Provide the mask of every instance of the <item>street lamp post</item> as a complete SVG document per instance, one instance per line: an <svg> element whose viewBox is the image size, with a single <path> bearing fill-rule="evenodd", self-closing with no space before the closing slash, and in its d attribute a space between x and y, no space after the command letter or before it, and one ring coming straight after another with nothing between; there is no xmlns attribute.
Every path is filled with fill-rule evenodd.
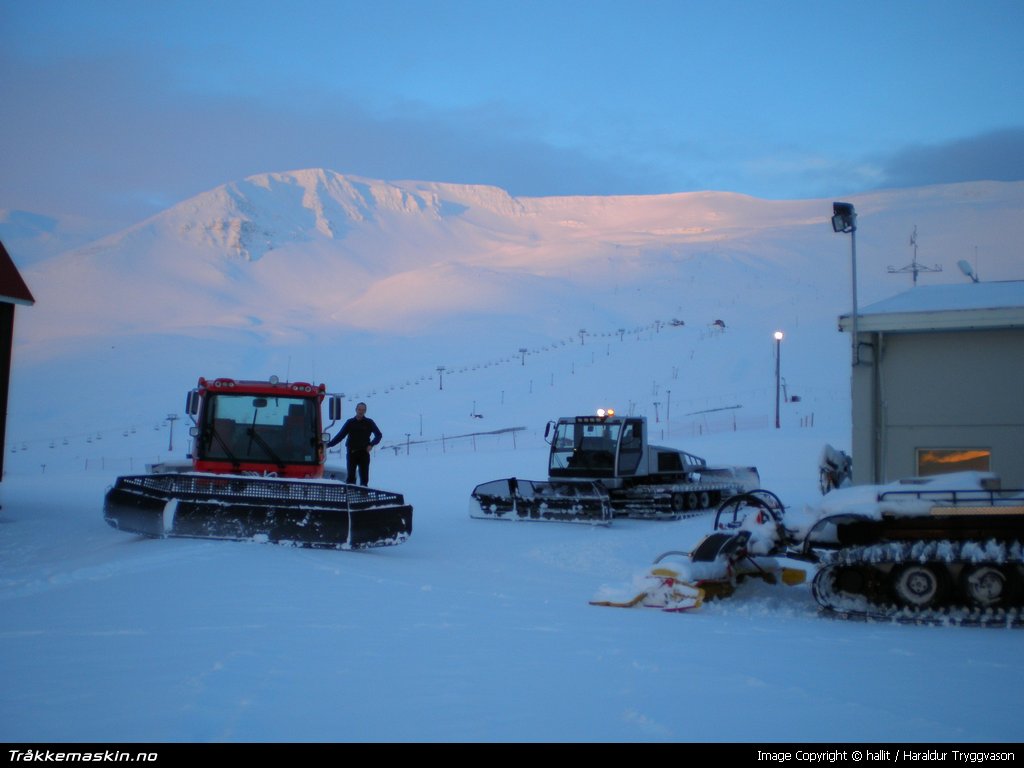
<svg viewBox="0 0 1024 768"><path fill-rule="evenodd" d="M775 331L774 338L776 342L775 369L775 429L780 428L780 371L781 349L781 342L784 336L783 331Z"/></svg>
<svg viewBox="0 0 1024 768"><path fill-rule="evenodd" d="M832 225L835 233L849 233L851 237L851 262L852 284L852 363L855 367L859 362L857 282L856 259L856 243L855 239L856 225L856 213L853 204L842 202L833 202L833 208Z"/></svg>

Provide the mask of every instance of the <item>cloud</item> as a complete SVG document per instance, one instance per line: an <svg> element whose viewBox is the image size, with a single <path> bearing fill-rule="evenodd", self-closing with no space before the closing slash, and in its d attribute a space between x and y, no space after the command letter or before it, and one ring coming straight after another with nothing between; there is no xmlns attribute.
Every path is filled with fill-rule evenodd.
<svg viewBox="0 0 1024 768"><path fill-rule="evenodd" d="M117 219L127 225L200 192L253 174L316 167L382 179L408 179L497 185L517 195L640 193L649 190L651 176L667 186L659 168L639 160L631 164L589 155L585 150L553 146L541 137L539 128L497 104L471 109L443 110L416 103L371 106L343 93L293 91L284 98L197 93L175 85L172 63L155 56L124 55L29 62L0 54L0 99L5 106L5 118L0 123L0 142L5 148L0 164L5 183L0 206Z"/></svg>
<svg viewBox="0 0 1024 768"><path fill-rule="evenodd" d="M869 189L988 179L1024 180L1024 127L1010 128L943 144L911 145L887 155L854 157L848 144L837 150L811 143L805 137L746 127L724 132L703 121L694 128L666 119L661 109L650 113L602 105L601 120L584 110L566 122L572 103L553 105L543 100L517 107L496 88L491 102L467 101L460 106L429 104L429 87L421 100L400 97L383 86L364 98L340 85L323 85L323 79L267 82L254 70L240 86L184 76L182 51L155 46L87 55L19 57L11 50L0 50L0 99L5 111L0 126L0 208L15 208L53 215L79 214L118 229L216 186L255 174L318 167L385 180L410 179L499 186L519 196L646 194L703 190L727 190L776 199L851 194ZM184 59L201 71L202 59Z"/></svg>
<svg viewBox="0 0 1024 768"><path fill-rule="evenodd" d="M881 164L883 187L909 187L980 180L1009 181L1024 180L1024 126L994 131L942 144L909 146L883 160Z"/></svg>

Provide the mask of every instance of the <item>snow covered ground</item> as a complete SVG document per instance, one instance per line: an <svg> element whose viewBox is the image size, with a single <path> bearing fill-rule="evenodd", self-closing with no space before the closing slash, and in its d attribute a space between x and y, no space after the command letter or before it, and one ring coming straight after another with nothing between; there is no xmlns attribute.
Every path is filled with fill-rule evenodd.
<svg viewBox="0 0 1024 768"><path fill-rule="evenodd" d="M610 528L471 520L465 511L472 483L508 473L509 463L543 467L542 451L495 449L451 455L379 457L374 471L388 487L401 487L415 507L415 535L402 546L360 553L300 549L261 544L141 539L106 528L98 510L108 476L101 472L12 478L5 482L2 536L2 652L5 684L0 700L0 737L5 741L888 741L1017 742L1024 675L1017 631L862 624L818 618L808 588L747 584L735 598L684 615L588 606L601 586L626 584L663 550L691 546L710 527L707 518L669 523L618 521ZM823 433L788 430L743 436L769 457L777 453L812 461ZM815 491L792 475L773 484L785 499L797 504Z"/></svg>
<svg viewBox="0 0 1024 768"><path fill-rule="evenodd" d="M854 623L820 618L807 586L746 585L733 598L684 614L593 607L587 603L605 589L626 588L663 550L691 548L711 526L708 516L675 522L617 521L610 527L469 519L468 495L476 483L508 475L543 478L547 453L536 428L510 438L487 436L435 445L378 451L373 466L374 486L402 491L415 509L413 537L401 546L356 553L245 543L144 539L107 528L100 513L103 492L117 472L100 467L12 471L4 482L0 532L0 648L5 682L0 699L0 738L6 741L779 741L1006 742L1019 740L1024 670L1017 631ZM754 428L670 441L717 462L755 462L765 484L792 506L817 500L815 463L823 442L841 443L842 429L834 424Z"/></svg>
<svg viewBox="0 0 1024 768"><path fill-rule="evenodd" d="M25 275L40 302L20 309L0 519L0 740L8 742L499 741L660 742L1019 742L1024 670L1018 631L845 622L820 618L808 588L744 584L735 597L687 614L594 607L587 602L607 590L628 587L662 551L692 548L711 527L710 515L671 523L619 520L609 527L470 519L467 505L475 484L510 476L542 480L546 473L545 421L606 406L647 416L655 443L683 448L716 464L757 465L764 486L795 508L817 501L817 460L825 442L849 451L848 338L834 330L836 317L847 310L848 277L840 267L809 277L806 257L826 247L848 253L822 217L819 235L798 237L799 264L789 262L786 238L765 224L775 255L769 263L737 257L726 234L695 258L635 252L630 269L602 256L605 281L580 266L546 278L540 265L558 249L541 250L536 263L516 266L517 294L494 293L495 312L443 316L444 295L432 295L434 319L418 319L407 336L343 330L275 340L259 332L260 307L253 307L252 328L201 323L209 304L185 291L162 297L159 312L177 312L161 329L105 326L129 310L106 311L101 326L43 299L64 294L67 272L47 262ZM415 509L413 536L400 546L355 553L238 542L144 539L111 529L102 521L102 495L115 477L186 451L181 403L198 376L267 377L317 381L365 401L386 435L372 465L372 486L402 492ZM865 244L864 295L890 295L909 287L883 276ZM783 384L782 428L774 429L774 330L783 327ZM173 289L122 253L126 284ZM284 317L303 295L293 283L281 283L272 313ZM459 272L465 291L491 275ZM532 268L542 293L523 289ZM233 304L224 317L249 318ZM280 257L272 250L249 265ZM744 234L754 250L760 233ZM985 204L1006 213L1014 204ZM216 290L246 292L226 282Z"/></svg>

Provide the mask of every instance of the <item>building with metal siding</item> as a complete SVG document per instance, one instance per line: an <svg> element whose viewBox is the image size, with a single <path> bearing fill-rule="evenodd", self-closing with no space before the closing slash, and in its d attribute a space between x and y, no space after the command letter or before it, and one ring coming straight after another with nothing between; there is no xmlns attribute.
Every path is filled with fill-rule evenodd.
<svg viewBox="0 0 1024 768"><path fill-rule="evenodd" d="M1024 281L921 286L858 311L858 345L851 375L854 483L859 484L885 483L904 478L962 470L985 470L999 474L1004 488L1024 488ZM852 332L851 315L839 317L840 331Z"/></svg>

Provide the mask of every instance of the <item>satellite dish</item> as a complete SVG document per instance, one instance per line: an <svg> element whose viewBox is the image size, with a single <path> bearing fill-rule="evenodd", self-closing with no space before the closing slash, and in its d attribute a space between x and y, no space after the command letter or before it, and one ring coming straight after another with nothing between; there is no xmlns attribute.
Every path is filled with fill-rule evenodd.
<svg viewBox="0 0 1024 768"><path fill-rule="evenodd" d="M960 271L974 282L978 282L978 278L974 273L972 266L966 260L960 259L957 264Z"/></svg>

